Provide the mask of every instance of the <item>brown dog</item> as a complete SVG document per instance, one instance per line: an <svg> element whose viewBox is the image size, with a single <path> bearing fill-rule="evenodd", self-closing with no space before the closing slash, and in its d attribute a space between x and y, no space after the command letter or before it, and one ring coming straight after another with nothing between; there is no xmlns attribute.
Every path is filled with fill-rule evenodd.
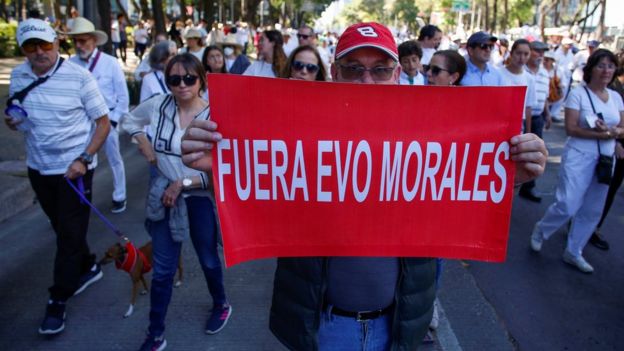
<svg viewBox="0 0 624 351"><path fill-rule="evenodd" d="M147 294L148 287L143 275L152 270L152 245L151 241L137 250L129 241L124 247L121 243L116 243L107 250L103 258L100 262L101 266L115 261L116 268L128 272L132 280L132 286L131 301L128 309L124 316L125 319L133 313L133 307L135 303L138 289L141 282L144 288L140 293L143 295ZM178 264L178 279L173 286L178 287L182 284L183 272L181 254Z"/></svg>

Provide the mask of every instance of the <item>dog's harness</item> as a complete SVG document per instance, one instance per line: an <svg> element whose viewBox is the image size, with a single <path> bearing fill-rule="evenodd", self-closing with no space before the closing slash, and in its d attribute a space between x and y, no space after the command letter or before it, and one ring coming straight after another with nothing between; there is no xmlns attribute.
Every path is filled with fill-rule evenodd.
<svg viewBox="0 0 624 351"><path fill-rule="evenodd" d="M133 270L138 258L142 263L142 274L148 273L152 269L151 265L144 254L134 246L131 242L126 242L126 249L127 253L124 258L123 262L115 261L115 265L117 269L120 269L129 273Z"/></svg>

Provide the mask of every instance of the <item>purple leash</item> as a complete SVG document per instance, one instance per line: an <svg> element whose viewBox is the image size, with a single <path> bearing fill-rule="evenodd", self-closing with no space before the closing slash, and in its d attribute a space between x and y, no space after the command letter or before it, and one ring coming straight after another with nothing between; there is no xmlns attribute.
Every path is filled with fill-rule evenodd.
<svg viewBox="0 0 624 351"><path fill-rule="evenodd" d="M84 194L85 189L84 186L83 178L79 177L77 180L78 185L77 188L69 178L65 178L70 187L76 192L80 199L82 204L87 204L100 218L109 229L124 240L129 242L129 239L111 222L107 218L88 200Z"/></svg>

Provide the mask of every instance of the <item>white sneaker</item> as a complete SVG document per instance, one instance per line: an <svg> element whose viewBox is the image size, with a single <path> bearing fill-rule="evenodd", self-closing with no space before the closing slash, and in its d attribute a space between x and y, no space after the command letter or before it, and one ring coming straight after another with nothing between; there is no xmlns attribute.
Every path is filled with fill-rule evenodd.
<svg viewBox="0 0 624 351"><path fill-rule="evenodd" d="M574 256L566 250L565 249L563 256L563 261L566 263L574 266L584 273L592 273L594 270L592 266L581 256L577 256L579 257Z"/></svg>
<svg viewBox="0 0 624 351"><path fill-rule="evenodd" d="M540 252L541 250L544 239L542 234L539 230L537 224L536 224L532 232L530 240L531 249L536 252Z"/></svg>

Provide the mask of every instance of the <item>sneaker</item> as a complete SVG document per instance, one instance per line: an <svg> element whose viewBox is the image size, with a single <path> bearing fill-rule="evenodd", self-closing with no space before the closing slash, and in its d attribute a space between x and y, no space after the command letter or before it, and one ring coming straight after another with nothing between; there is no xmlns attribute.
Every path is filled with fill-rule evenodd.
<svg viewBox="0 0 624 351"><path fill-rule="evenodd" d="M609 243L605 240L604 240L602 236L598 230L596 230L592 235L589 240L590 243L598 249L607 251L610 247Z"/></svg>
<svg viewBox="0 0 624 351"><path fill-rule="evenodd" d="M46 309L46 313L43 321L38 331L40 334L51 335L58 334L64 330L64 323L66 316L65 310L66 306L65 302L61 301L49 300Z"/></svg>
<svg viewBox="0 0 624 351"><path fill-rule="evenodd" d="M592 273L594 270L592 266L581 256L576 257L571 254L566 250L565 249L563 256L563 260L564 262L576 267L577 268L581 271L585 273Z"/></svg>
<svg viewBox="0 0 624 351"><path fill-rule="evenodd" d="M539 230L537 224L536 224L531 235L530 244L533 251L537 252L541 251L542 246L543 242L544 239L542 234Z"/></svg>
<svg viewBox="0 0 624 351"><path fill-rule="evenodd" d="M210 316L206 324L205 332L208 334L216 334L224 328L228 321L230 317L232 312L232 307L228 304L226 304L218 307L214 307Z"/></svg>
<svg viewBox="0 0 624 351"><path fill-rule="evenodd" d="M126 200L118 201L114 201L113 199L112 203L111 212L114 213L120 213L125 211L126 209Z"/></svg>
<svg viewBox="0 0 624 351"><path fill-rule="evenodd" d="M139 351L161 351L165 349L167 345L167 343L163 336L159 337L153 337L148 335L148 336L140 348Z"/></svg>
<svg viewBox="0 0 624 351"><path fill-rule="evenodd" d="M73 296L76 296L85 290L87 287L101 279L103 277L103 273L99 264L94 264L89 272L85 273L80 277L80 281L79 288L74 292Z"/></svg>

